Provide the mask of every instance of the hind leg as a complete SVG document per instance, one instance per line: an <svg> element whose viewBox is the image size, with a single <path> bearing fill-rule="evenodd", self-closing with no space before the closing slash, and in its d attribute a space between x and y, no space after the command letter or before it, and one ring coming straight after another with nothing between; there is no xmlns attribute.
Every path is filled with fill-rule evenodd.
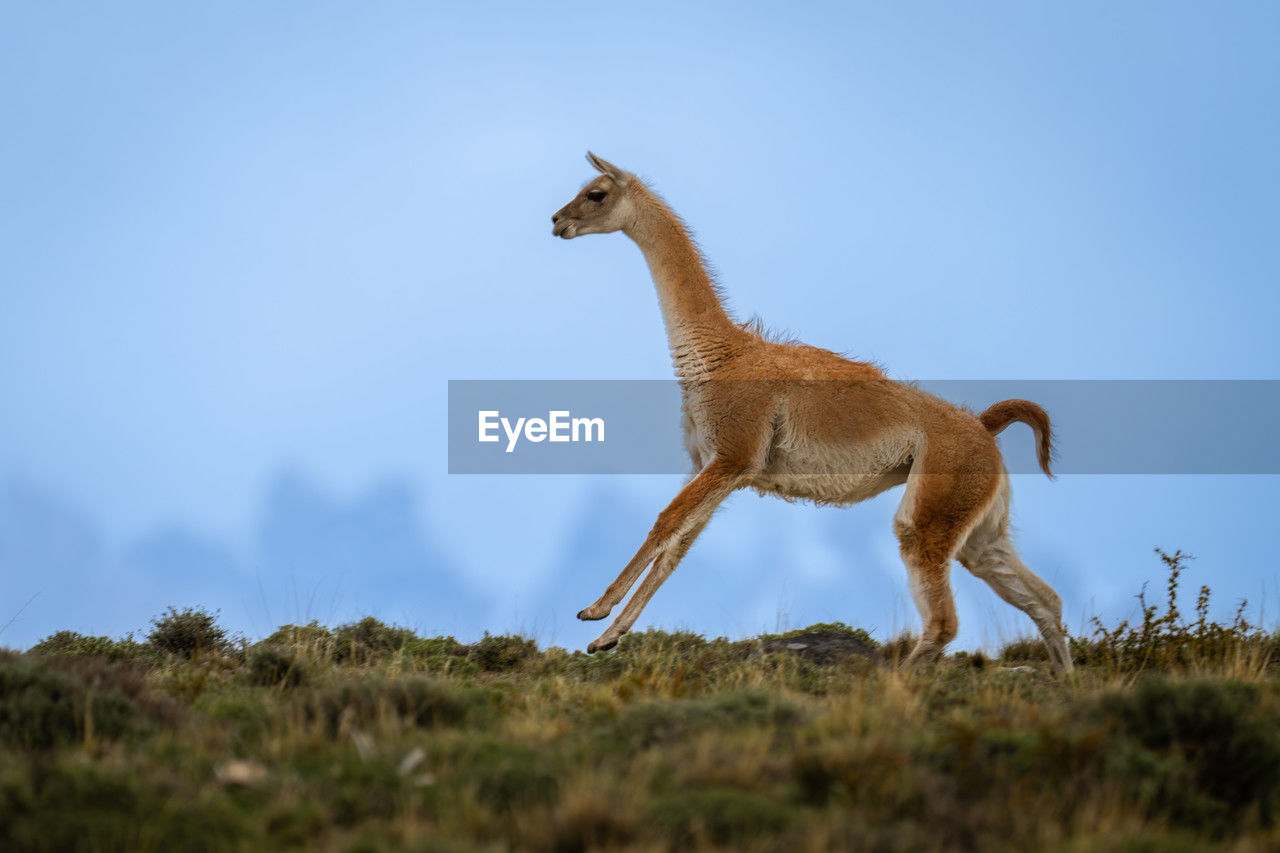
<svg viewBox="0 0 1280 853"><path fill-rule="evenodd" d="M908 658L908 664L922 664L936 659L958 632L958 620L949 578L951 562L962 543L999 494L1001 470L993 443L988 449L985 445L931 448L930 454L918 458L908 478L907 490L893 521L902 557L908 569L911 589L923 622L921 638Z"/></svg>
<svg viewBox="0 0 1280 853"><path fill-rule="evenodd" d="M1064 674L1072 672L1073 665L1062 627L1062 607L1060 598L1052 588L1023 564L1007 533L1007 522L1002 512L995 518L989 518L971 533L958 555L961 563L972 573L988 584L1002 599L1026 613L1039 629L1055 669Z"/></svg>
<svg viewBox="0 0 1280 853"><path fill-rule="evenodd" d="M935 660L958 632L958 619L949 579L951 558L961 534L948 524L921 523L910 510L913 494L910 488L894 521L894 528L899 541L901 556L907 568L910 589L922 620L922 635L907 660L908 665L926 664Z"/></svg>
<svg viewBox="0 0 1280 853"><path fill-rule="evenodd" d="M903 556L908 568L910 588L922 620L922 635L906 661L909 666L929 663L937 659L950 641L955 637L958 630L958 619L949 580L949 561L939 563L918 560L903 547Z"/></svg>

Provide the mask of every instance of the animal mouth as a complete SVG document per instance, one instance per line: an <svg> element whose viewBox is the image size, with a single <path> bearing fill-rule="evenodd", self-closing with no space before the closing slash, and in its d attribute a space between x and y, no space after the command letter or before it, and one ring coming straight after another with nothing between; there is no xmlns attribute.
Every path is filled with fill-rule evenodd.
<svg viewBox="0 0 1280 853"><path fill-rule="evenodd" d="M574 222L567 220L563 220L553 225L553 235L565 239L571 239L574 235L575 230Z"/></svg>

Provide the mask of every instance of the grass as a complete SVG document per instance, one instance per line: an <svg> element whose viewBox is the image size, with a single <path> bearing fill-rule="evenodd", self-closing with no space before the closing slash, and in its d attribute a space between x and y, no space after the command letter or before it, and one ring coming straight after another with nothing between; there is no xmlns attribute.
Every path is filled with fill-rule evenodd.
<svg viewBox="0 0 1280 853"><path fill-rule="evenodd" d="M998 657L958 654L916 672L894 666L901 640L843 659L808 658L777 650L776 636L737 641L653 630L626 636L614 653L588 656L505 635L465 644L365 619L346 626L286 625L257 644L229 636L206 611L171 609L154 620L145 642L58 632L25 654L0 653L0 850L650 850L1275 849L1280 848L1280 694L1275 637L1237 617L1224 625L1209 619L1209 590L1201 590L1193 619L1180 614L1177 595L1186 557L1161 553L1169 576L1163 609L1141 602L1142 617L1072 639L1080 670L1068 680L1054 678L1037 643L1011 642ZM826 624L811 630L848 633L860 648L875 642L850 626Z"/></svg>

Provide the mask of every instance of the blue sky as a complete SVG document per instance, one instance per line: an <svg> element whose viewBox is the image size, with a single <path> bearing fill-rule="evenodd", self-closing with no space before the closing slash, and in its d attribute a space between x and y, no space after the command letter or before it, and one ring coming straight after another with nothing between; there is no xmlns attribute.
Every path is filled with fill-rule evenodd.
<svg viewBox="0 0 1280 853"><path fill-rule="evenodd" d="M548 642L583 647L598 628L571 619L611 579L680 483L680 477L460 477L445 473L446 382L450 379L652 379L671 375L657 305L639 252L621 235L562 242L550 237L549 218L589 176L587 147L651 180L695 229L737 311L814 343L880 362L895 377L929 379L1280 379L1278 272L1280 13L1273 4L1082 3L1056 9L988 4L642 4L559 10L528 4L316 4L305 7L41 4L0 11L0 438L0 626L0 644L22 647L59 628L115 634L142 627L168 604L218 607L228 625L256 636L287 620L378 616L432 633L525 630ZM1016 476L1018 538L1029 564L1062 590L1073 628L1089 615L1124 616L1143 580L1161 581L1152 546L1196 553L1188 583L1211 583L1224 608L1243 595L1277 613L1276 573L1267 542L1280 486L1273 476ZM837 513L741 495L729 502L641 622L721 634L838 618L885 632L916 625L889 529L895 495ZM994 641L1030 627L956 569L964 646Z"/></svg>

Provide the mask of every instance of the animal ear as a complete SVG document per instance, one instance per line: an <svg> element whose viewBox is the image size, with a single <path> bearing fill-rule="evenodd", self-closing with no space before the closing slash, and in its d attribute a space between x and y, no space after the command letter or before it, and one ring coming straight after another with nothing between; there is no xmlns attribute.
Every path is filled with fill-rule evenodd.
<svg viewBox="0 0 1280 853"><path fill-rule="evenodd" d="M603 174L608 176L621 186L626 184L629 177L628 173L588 151L586 157L593 167Z"/></svg>

